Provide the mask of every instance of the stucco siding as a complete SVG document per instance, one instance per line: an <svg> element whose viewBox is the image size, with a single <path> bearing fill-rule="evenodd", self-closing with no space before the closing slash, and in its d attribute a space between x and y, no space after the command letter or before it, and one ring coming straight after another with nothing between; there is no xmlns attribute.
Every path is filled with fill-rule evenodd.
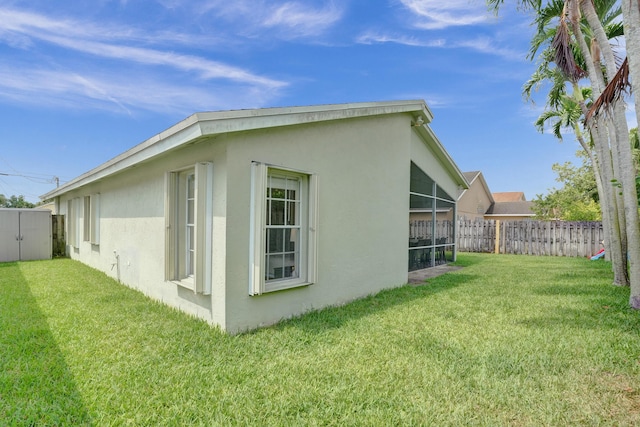
<svg viewBox="0 0 640 427"><path fill-rule="evenodd" d="M158 159L120 173L64 195L60 201L60 207L66 215L68 198L81 198L93 194L100 193L100 245L94 245L83 240L84 214L79 219L79 247L69 249L70 256L97 269L152 298L163 302L220 326L224 326L224 293L225 221L226 212L224 204L226 189L224 147L214 143L204 143L196 146L181 148ZM190 166L199 161L211 161L215 164L214 173L214 232L216 240L211 261L214 273L211 295L199 295L174 283L164 281L165 263L165 174L170 171Z"/></svg>
<svg viewBox="0 0 640 427"><path fill-rule="evenodd" d="M236 166L229 169L228 181L227 308L227 330L234 331L276 322L284 318L329 305L341 304L386 288L405 284L407 279L407 229L409 166L409 116L396 115L275 129L265 132L247 133L230 139L228 146L229 163ZM318 281L310 286L256 296L248 296L249 272L247 262L249 247L250 164L254 160L314 174L318 177Z"/></svg>
<svg viewBox="0 0 640 427"><path fill-rule="evenodd" d="M434 151L430 148L427 142L416 132L411 132L411 146L410 159L425 173L432 179L455 201L460 193L459 184L453 178L450 172L444 168L442 164L435 155Z"/></svg>
<svg viewBox="0 0 640 427"><path fill-rule="evenodd" d="M392 103L318 107L307 114L305 108L241 111L197 114L161 133L49 194L56 198L60 213L70 216L68 200L81 202L84 197L99 194L99 245L83 240L84 217L81 208L77 224L78 244L67 248L71 257L98 269L153 298L198 317L231 333L271 324L313 309L342 304L384 289L404 285L408 280L409 194L411 162L415 163L455 200L465 179L428 127L411 127L417 117L430 120L430 114L423 103ZM260 251L251 249L251 229L257 225L250 209L258 196L252 197L252 161L310 175L317 184L316 230L316 279L313 284L250 296L250 259ZM205 228L197 224L211 225L211 248L194 245L196 255L207 254L206 265L211 267L210 294L195 280L192 290L165 279L165 273L183 278L197 271L203 260L196 257L195 267L187 274L187 238L177 239L178 231L168 237L182 243L165 244L168 224L178 224L178 205L186 212L188 203L195 203L195 225L186 224L184 212L181 218L183 230L196 226L196 244ZM198 181L199 165L192 174L183 170L208 161L205 183L206 193L206 216L196 209L201 196L183 197L174 210L166 210L167 193L176 195L178 183ZM167 272L167 259L176 258ZM306 176L296 175L301 183ZM165 249L175 246L175 253Z"/></svg>
<svg viewBox="0 0 640 427"><path fill-rule="evenodd" d="M492 202L489 198L487 194L479 180L476 180L459 200L457 213L459 217L465 217L468 219L483 219L485 211L490 207Z"/></svg>

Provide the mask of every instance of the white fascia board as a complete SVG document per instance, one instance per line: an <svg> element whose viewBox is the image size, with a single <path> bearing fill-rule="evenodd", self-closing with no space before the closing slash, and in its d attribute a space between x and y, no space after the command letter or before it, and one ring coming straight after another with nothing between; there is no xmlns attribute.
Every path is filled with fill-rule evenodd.
<svg viewBox="0 0 640 427"><path fill-rule="evenodd" d="M426 125L417 127L418 132L422 134L423 138L434 152L436 156L442 163L445 167L454 177L459 185L464 189L468 189L470 186L464 175L442 144L431 128Z"/></svg>
<svg viewBox="0 0 640 427"><path fill-rule="evenodd" d="M422 116L427 123L433 118L424 101L418 100L411 101L398 101L342 104L332 104L306 107L291 107L269 108L250 110L234 110L230 111L197 113L196 116L201 124L204 135L260 129L309 123L389 114L406 113L414 113L415 117Z"/></svg>
<svg viewBox="0 0 640 427"><path fill-rule="evenodd" d="M196 113L166 130L154 136L112 159L65 184L41 196L41 200L47 200L111 175L191 142L200 137L236 132L300 124L389 114L412 113L415 118L421 116L426 124L434 117L423 100L410 100L408 101L393 101L321 105L315 106L285 107Z"/></svg>
<svg viewBox="0 0 640 427"><path fill-rule="evenodd" d="M195 115L193 115L177 124L168 130L156 135L97 167L85 173L63 185L41 196L42 200L50 199L72 190L123 170L191 141L201 135L200 127L198 125Z"/></svg>

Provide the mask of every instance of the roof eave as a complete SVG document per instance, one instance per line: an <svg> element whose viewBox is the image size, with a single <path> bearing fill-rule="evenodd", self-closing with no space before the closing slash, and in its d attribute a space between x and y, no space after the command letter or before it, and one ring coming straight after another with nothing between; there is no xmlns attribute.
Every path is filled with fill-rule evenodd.
<svg viewBox="0 0 640 427"><path fill-rule="evenodd" d="M436 156L441 162L449 173L454 177L457 184L463 189L468 189L470 185L464 176L463 172L458 167L433 131L429 126L424 125L417 127L418 131L426 141L433 141L433 143L429 144ZM458 195L454 196L457 201Z"/></svg>
<svg viewBox="0 0 640 427"><path fill-rule="evenodd" d="M211 136L220 134L326 121L388 114L411 113L416 117L421 116L426 124L433 120L433 115L423 100L398 101L372 102L293 107L287 107L195 113L175 125L128 150L112 159L53 190L41 196L41 200L47 200L119 172L189 143L200 137ZM440 148L449 163L455 165L444 149Z"/></svg>

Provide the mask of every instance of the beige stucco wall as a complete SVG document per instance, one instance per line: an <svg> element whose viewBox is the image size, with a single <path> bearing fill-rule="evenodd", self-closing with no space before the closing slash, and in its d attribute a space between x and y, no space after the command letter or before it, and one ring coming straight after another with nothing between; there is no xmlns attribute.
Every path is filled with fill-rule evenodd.
<svg viewBox="0 0 640 427"><path fill-rule="evenodd" d="M459 198L457 206L457 213L458 217L464 217L469 220L478 219L482 219L484 214L491 205L491 200L484 187L480 179L476 179L471 183L470 188Z"/></svg>
<svg viewBox="0 0 640 427"><path fill-rule="evenodd" d="M407 279L407 227L409 168L409 148L407 142L410 130L409 116L386 116L276 129L230 137L228 148L229 163L239 166L229 170L228 214L227 225L230 238L227 247L227 327L234 331L276 322L286 317L329 305L340 304L385 288L405 284ZM249 169L252 160L317 174L318 182L318 282L311 286L255 296L248 296L249 277L246 262L249 251L250 180Z"/></svg>
<svg viewBox="0 0 640 427"><path fill-rule="evenodd" d="M214 235L221 243L214 246L212 259L214 278L211 296L196 295L191 291L173 283L164 281L165 237L164 205L165 201L165 176L166 172L190 166L199 161L209 160L215 162L214 177L214 200L224 201L226 197L225 160L224 146L209 143L197 145L166 154L160 158L61 196L59 205L61 212L67 214L67 199L100 193L100 244L96 246L82 240L83 218L79 220L80 240L78 249L68 247L70 256L96 268L151 297L220 326L224 325L224 277L219 275L224 272L225 230L224 224L226 213L224 203L214 203Z"/></svg>
<svg viewBox="0 0 640 427"><path fill-rule="evenodd" d="M414 161L455 198L458 187L449 172L433 158L427 147L411 126L411 115L405 114L340 120L228 134L183 147L113 176L63 195L58 202L62 213L66 213L68 199L100 192L100 244L96 246L82 240L82 218L80 222L80 246L70 251L70 256L96 268L151 297L199 317L230 332L237 332L273 323L309 310L344 303L386 288L402 285L407 282L410 160ZM318 178L318 280L314 285L249 297L250 170L252 160L316 174ZM214 212L212 268L213 272L211 296L198 295L173 283L164 281L165 189L165 172L193 165L200 161L213 161L214 178L213 200Z"/></svg>

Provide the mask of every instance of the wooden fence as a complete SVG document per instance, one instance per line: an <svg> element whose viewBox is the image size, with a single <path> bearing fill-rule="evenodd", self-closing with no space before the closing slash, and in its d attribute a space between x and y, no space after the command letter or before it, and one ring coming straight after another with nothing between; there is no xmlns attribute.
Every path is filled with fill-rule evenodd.
<svg viewBox="0 0 640 427"><path fill-rule="evenodd" d="M465 220L459 220L457 231L457 250L461 252L489 252L505 254L545 255L554 256L583 257L591 256L596 253L602 248L601 243L604 239L604 235L601 222L534 221Z"/></svg>
<svg viewBox="0 0 640 427"><path fill-rule="evenodd" d="M66 246L64 228L65 230L65 219L64 215L52 215L52 257L62 257L66 256Z"/></svg>

